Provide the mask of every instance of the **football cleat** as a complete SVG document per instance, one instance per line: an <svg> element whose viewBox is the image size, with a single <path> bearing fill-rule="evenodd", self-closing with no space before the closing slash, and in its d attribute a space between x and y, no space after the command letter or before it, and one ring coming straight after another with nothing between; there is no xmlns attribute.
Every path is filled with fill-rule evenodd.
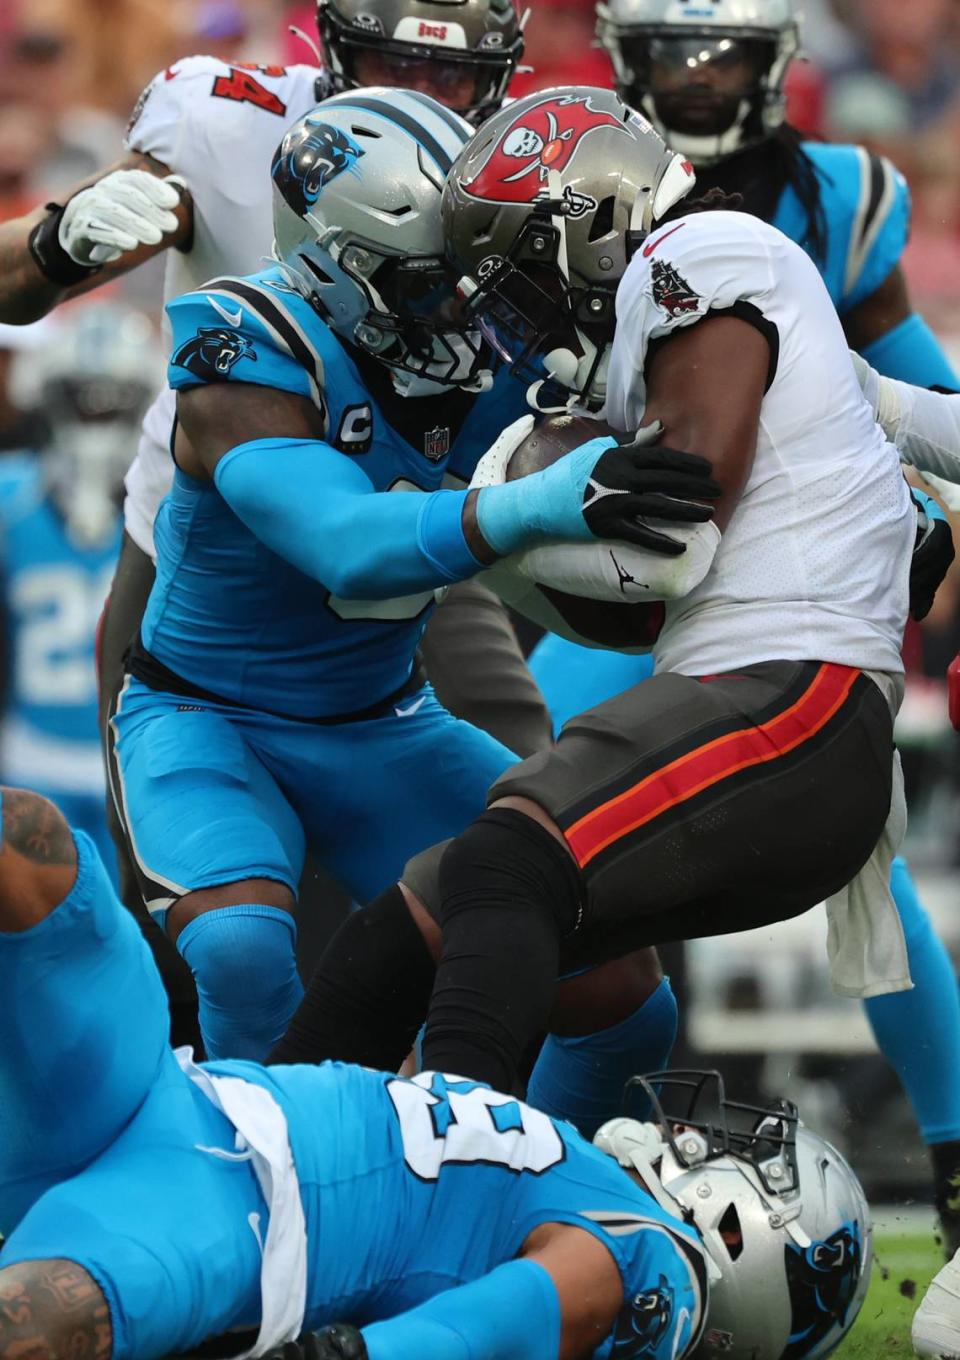
<svg viewBox="0 0 960 1360"><path fill-rule="evenodd" d="M912 1327L912 1340L915 1355L934 1358L938 1360L960 1360L960 1252L942 1267L930 1284L924 1297L914 1316Z"/></svg>

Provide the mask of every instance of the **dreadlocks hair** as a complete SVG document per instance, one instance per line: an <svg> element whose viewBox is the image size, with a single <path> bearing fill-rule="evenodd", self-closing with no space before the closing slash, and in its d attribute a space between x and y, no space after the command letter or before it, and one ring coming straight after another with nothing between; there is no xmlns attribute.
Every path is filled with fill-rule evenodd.
<svg viewBox="0 0 960 1360"><path fill-rule="evenodd" d="M827 226L822 200L821 186L814 164L803 148L803 135L795 128L785 122L776 132L771 140L783 168L784 182L793 188L807 216L807 229L801 244L820 265L824 264L826 259Z"/></svg>
<svg viewBox="0 0 960 1360"><path fill-rule="evenodd" d="M658 226L676 219L706 212L722 210L731 211L744 211L744 196L740 193L730 193L715 187L694 198L681 200L656 221Z"/></svg>

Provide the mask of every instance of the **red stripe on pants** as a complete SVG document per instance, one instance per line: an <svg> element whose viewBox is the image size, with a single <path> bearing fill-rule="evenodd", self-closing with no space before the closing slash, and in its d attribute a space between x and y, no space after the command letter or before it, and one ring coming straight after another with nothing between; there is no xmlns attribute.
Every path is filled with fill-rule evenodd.
<svg viewBox="0 0 960 1360"><path fill-rule="evenodd" d="M787 709L762 724L722 736L678 758L581 818L564 833L581 869L614 842L678 804L746 768L784 756L819 732L842 706L861 672L857 669L824 662L803 695Z"/></svg>

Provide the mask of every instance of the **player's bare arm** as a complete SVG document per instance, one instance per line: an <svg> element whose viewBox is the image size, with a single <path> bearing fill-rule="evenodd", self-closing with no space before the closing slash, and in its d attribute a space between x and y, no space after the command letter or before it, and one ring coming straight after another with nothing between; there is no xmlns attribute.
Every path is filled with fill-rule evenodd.
<svg viewBox="0 0 960 1360"><path fill-rule="evenodd" d="M0 930L13 933L29 929L50 914L71 890L76 876L76 849L68 824L54 804L36 793L22 789L2 788L3 843L0 852Z"/></svg>
<svg viewBox="0 0 960 1360"><path fill-rule="evenodd" d="M0 225L0 321L10 324L24 324L37 320L62 302L90 291L134 269L153 256L171 247L182 248L188 244L193 230L192 204L188 193L180 190L180 204L173 212L177 219L177 230L166 233L156 244L144 244L121 253L117 259L99 267L78 282L65 284L48 277L41 268L30 246L31 235L50 214L44 205L30 213ZM65 203L119 171L138 171L163 181L170 173L168 167L147 154L132 152L96 176L79 184L61 198Z"/></svg>
<svg viewBox="0 0 960 1360"><path fill-rule="evenodd" d="M710 458L714 478L723 490L716 504L715 524L723 533L739 500L753 464L759 425L760 408L768 378L771 354L766 340L754 326L733 316L709 317L660 345L650 363L646 420L663 422L663 442Z"/></svg>
<svg viewBox="0 0 960 1360"><path fill-rule="evenodd" d="M251 384L194 387L178 395L177 409L178 421L175 448L177 465L188 474L202 480L211 480L219 461L234 447L260 439L324 439L323 418L317 407L303 397L275 388Z"/></svg>
<svg viewBox="0 0 960 1360"><path fill-rule="evenodd" d="M906 321L914 312L902 268L898 264L877 290L842 316L843 328L852 349L861 351Z"/></svg>
<svg viewBox="0 0 960 1360"><path fill-rule="evenodd" d="M591 1355L609 1334L624 1301L622 1278L613 1258L606 1246L591 1234L570 1224L546 1223L538 1226L525 1240L522 1257L540 1264L551 1277L560 1302L561 1324L559 1360L582 1360Z"/></svg>
<svg viewBox="0 0 960 1360"><path fill-rule="evenodd" d="M0 1270L0 1360L28 1357L32 1360L108 1360L112 1352L112 1331L107 1303L100 1288L86 1270L70 1261L59 1259L15 1264Z"/></svg>

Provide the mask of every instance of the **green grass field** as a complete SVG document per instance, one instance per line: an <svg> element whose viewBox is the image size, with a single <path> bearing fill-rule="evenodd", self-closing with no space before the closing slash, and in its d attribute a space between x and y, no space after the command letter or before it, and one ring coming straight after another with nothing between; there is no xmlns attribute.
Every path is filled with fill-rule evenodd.
<svg viewBox="0 0 960 1360"><path fill-rule="evenodd" d="M870 1290L866 1302L850 1335L834 1354L837 1360L872 1360L876 1357L911 1357L910 1326L913 1313L929 1282L943 1261L942 1253L935 1243L931 1233L894 1232L878 1231L875 1241L875 1260Z"/></svg>

